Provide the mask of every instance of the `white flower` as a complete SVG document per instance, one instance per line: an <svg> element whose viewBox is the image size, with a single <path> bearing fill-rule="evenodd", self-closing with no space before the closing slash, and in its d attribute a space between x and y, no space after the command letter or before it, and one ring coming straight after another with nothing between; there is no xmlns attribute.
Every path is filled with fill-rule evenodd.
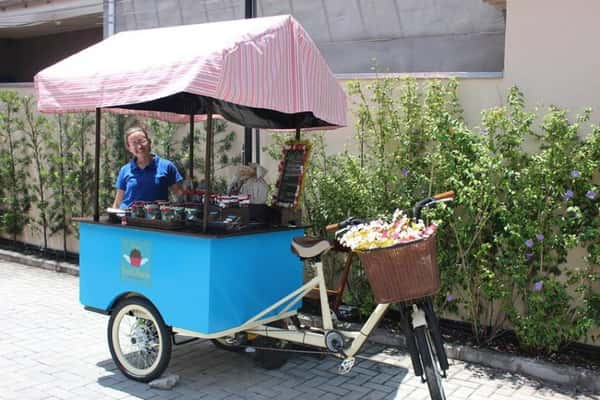
<svg viewBox="0 0 600 400"><path fill-rule="evenodd" d="M367 250L392 246L401 243L405 243L425 238L430 236L434 233L437 226L434 223L427 227L422 220L416 221L411 219L398 209L394 211L391 222L387 222L382 219L377 219L364 224L353 226L348 229L340 239L341 244L353 250Z"/></svg>

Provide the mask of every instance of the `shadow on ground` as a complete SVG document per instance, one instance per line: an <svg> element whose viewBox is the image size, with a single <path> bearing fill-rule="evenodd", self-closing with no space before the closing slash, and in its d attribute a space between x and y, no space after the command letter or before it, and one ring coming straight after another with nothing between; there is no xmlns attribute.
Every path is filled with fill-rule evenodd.
<svg viewBox="0 0 600 400"><path fill-rule="evenodd" d="M336 358L294 353L282 368L275 370L265 370L256 366L250 354L236 353L216 348L209 341L197 341L192 343L174 347L170 364L165 374L176 374L180 376L180 381L173 389L166 391L151 388L146 384L127 379L117 368L111 359L101 361L97 365L112 373L97 380L103 387L141 398L166 399L182 397L186 399L207 398L246 399L292 398L315 399L327 395L327 398L344 398L351 393L355 396L362 392L365 396L353 397L368 399L377 394L394 397L403 382L413 377L406 368L362 359L358 360L353 370L347 375L338 375L337 370L340 360ZM376 353L370 348L364 355L368 356ZM388 355L392 358L394 350L390 349ZM404 388L414 390L414 386Z"/></svg>

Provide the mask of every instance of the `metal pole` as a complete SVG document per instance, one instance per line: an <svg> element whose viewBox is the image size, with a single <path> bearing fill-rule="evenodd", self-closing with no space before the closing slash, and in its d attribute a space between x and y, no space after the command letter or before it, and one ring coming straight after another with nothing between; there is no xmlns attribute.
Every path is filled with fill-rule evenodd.
<svg viewBox="0 0 600 400"><path fill-rule="evenodd" d="M99 219L99 199L100 177L100 147L101 113L101 109L96 107L96 112L95 119L96 117L95 147L95 155L94 176L95 190L94 207L94 211L93 220L98 223Z"/></svg>
<svg viewBox="0 0 600 400"><path fill-rule="evenodd" d="M194 156L194 115L190 113L190 118L189 127L190 125L189 138L190 142L189 147L189 179L192 180L193 178Z"/></svg>
<svg viewBox="0 0 600 400"><path fill-rule="evenodd" d="M244 152L243 163L246 165L252 162L252 128L244 127ZM245 19L256 17L256 0L245 0ZM257 152L259 151L257 145Z"/></svg>
<svg viewBox="0 0 600 400"><path fill-rule="evenodd" d="M295 139L296 141L300 141L301 137L301 130L300 128L296 128L296 135Z"/></svg>
<svg viewBox="0 0 600 400"><path fill-rule="evenodd" d="M244 157L243 162L245 165L249 164L252 160L252 128L246 127L244 129Z"/></svg>
<svg viewBox="0 0 600 400"><path fill-rule="evenodd" d="M255 129L255 162L260 165L260 131L259 129Z"/></svg>
<svg viewBox="0 0 600 400"><path fill-rule="evenodd" d="M205 191L203 213L203 232L207 232L208 220L208 211L211 192L211 176L213 136L213 110L212 103L208 102L207 107L206 136L205 163Z"/></svg>
<svg viewBox="0 0 600 400"><path fill-rule="evenodd" d="M115 0L108 0L107 3L107 22L106 37L109 37L115 34Z"/></svg>

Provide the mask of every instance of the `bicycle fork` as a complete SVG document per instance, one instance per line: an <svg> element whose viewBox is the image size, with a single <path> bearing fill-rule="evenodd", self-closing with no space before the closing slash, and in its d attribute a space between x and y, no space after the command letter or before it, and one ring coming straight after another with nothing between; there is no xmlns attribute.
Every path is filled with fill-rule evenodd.
<svg viewBox="0 0 600 400"><path fill-rule="evenodd" d="M437 319L435 315L429 299L420 306L413 304L410 314L410 321L408 317L407 309L401 310L401 327L406 335L407 346L410 354L414 372L416 376L423 376L423 369L419 350L414 332L420 327L427 327L427 330L430 332L432 344L435 350L440 367L442 371L442 376L446 378L446 371L449 366L442 339L437 323Z"/></svg>

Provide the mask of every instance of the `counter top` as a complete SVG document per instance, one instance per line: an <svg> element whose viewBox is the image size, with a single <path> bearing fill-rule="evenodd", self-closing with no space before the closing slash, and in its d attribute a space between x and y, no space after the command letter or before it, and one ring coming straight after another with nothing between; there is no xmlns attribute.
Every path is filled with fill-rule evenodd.
<svg viewBox="0 0 600 400"><path fill-rule="evenodd" d="M123 225L117 222L112 222L105 216L101 216L100 221L95 221L91 218L73 218L76 222L114 227L118 229L130 229L157 232L169 234L200 237L216 239L244 235L251 235L302 229L309 227L307 226L266 226L263 224L257 224L254 226L248 226L240 230L227 232L223 232L203 233L194 228L184 226L180 228L166 228L166 229L143 226L138 226L133 224Z"/></svg>

